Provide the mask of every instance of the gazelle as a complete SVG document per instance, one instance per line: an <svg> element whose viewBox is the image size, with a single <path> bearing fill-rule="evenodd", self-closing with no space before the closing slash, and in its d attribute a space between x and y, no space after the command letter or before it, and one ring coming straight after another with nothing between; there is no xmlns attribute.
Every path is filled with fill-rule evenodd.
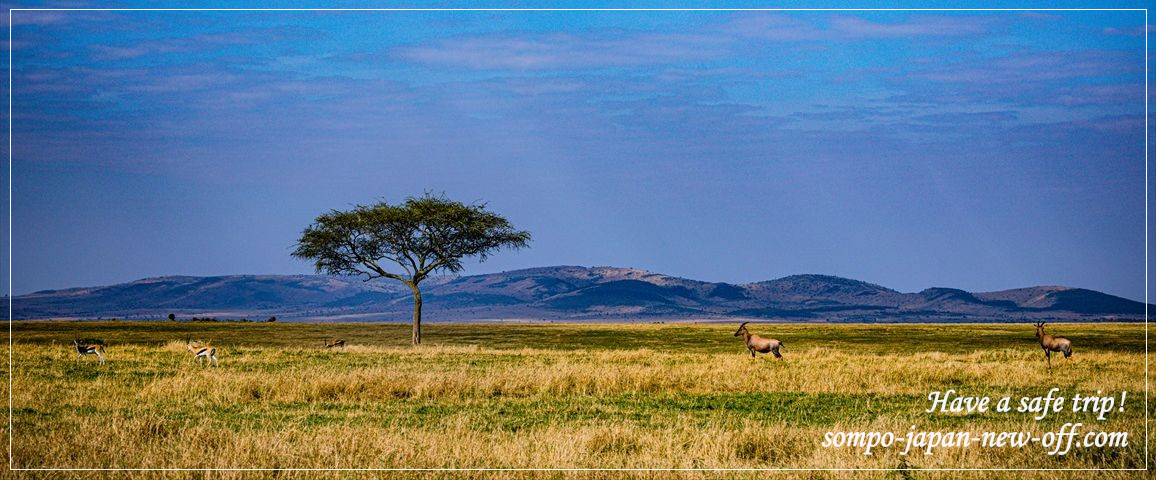
<svg viewBox="0 0 1156 480"><path fill-rule="evenodd" d="M103 354L104 348L103 344L83 344L79 343L78 339L74 339L74 346L78 354L77 361L78 363L85 355L95 355L98 357L100 365L104 365L105 361Z"/></svg>
<svg viewBox="0 0 1156 480"><path fill-rule="evenodd" d="M343 349L345 345L345 340L341 339L338 339L331 343L330 344L327 340L325 343L325 348L330 349L328 348L339 347Z"/></svg>
<svg viewBox="0 0 1156 480"><path fill-rule="evenodd" d="M1062 352L1065 358L1069 358L1073 353L1070 340L1062 337L1054 337L1051 335L1045 334L1044 329L1045 322L1041 322L1033 324L1036 328L1036 336L1039 341L1045 353L1047 363L1049 372L1051 371L1050 360L1050 356L1051 352Z"/></svg>
<svg viewBox="0 0 1156 480"><path fill-rule="evenodd" d="M747 330L746 326L748 322L743 322L733 336L743 335L747 348L754 359L756 352L763 353L772 353L777 358L781 360L782 356L778 349L785 343L775 339L765 338L752 334Z"/></svg>
<svg viewBox="0 0 1156 480"><path fill-rule="evenodd" d="M195 360L200 364L207 362L213 366L219 366L215 347L205 346L191 347L191 341L187 339L186 344L186 350L195 355Z"/></svg>

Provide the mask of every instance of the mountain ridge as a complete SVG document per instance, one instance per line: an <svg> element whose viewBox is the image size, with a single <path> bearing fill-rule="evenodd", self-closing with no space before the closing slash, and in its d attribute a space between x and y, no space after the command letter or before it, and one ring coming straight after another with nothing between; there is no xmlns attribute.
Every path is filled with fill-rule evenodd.
<svg viewBox="0 0 1156 480"><path fill-rule="evenodd" d="M564 265L532 268L480 275L432 277L423 282L424 318L431 320L483 321L508 319L593 321L670 320L720 321L736 319L820 322L995 322L1041 320L1086 321L1143 321L1145 304L1088 289L1050 285L975 293L955 288L933 287L909 294L865 281L821 274L798 274L770 280L740 284L701 281L632 268L606 266L590 267ZM272 316L288 320L407 320L413 314L409 289L399 282L319 275L232 275L203 277L176 275L145 278L121 284L40 291L13 297L13 319L70 318L107 318L160 319L168 315L260 319Z"/></svg>

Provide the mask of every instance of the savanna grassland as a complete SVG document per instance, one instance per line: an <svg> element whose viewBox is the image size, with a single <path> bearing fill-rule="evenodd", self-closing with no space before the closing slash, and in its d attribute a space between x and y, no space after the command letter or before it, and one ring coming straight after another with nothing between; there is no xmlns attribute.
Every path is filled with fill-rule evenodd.
<svg viewBox="0 0 1156 480"><path fill-rule="evenodd" d="M426 324L421 347L409 346L409 326L399 324L18 322L13 325L13 466L17 468L663 468L1145 468L1144 396L1145 342L1144 324L1051 324L1048 332L1072 338L1075 354L1070 361L1055 355L1050 375L1030 325L753 325L752 332L783 339L785 359L750 358L732 325L598 324ZM932 456L913 451L901 457L902 444L864 456L860 448L821 448L826 431L941 431L1056 431L1067 422L1082 422L1084 431L1128 431L1127 448L1077 448L1063 456L1048 456L1040 445L1021 448L937 448ZM1124 410L1099 421L1090 413L1059 412L1038 423L1030 413L926 414L928 391L952 389L970 396L1044 396L1053 386L1061 395L1129 392ZM220 368L201 368L183 348L186 337L219 347ZM107 365L98 367L95 356L78 361L70 343L74 337L101 339L107 344ZM284 474L284 472L168 472L168 477L225 478ZM21 477L89 478L86 472L9 472ZM858 474L899 477L958 474L901 471ZM1100 472L1097 478L1139 478L1147 472ZM969 476L1017 478L1026 472L977 472ZM787 472L815 477L854 476L847 472ZM323 349L324 339L346 339L345 349ZM1090 472L1053 472L1047 476L1076 477Z"/></svg>

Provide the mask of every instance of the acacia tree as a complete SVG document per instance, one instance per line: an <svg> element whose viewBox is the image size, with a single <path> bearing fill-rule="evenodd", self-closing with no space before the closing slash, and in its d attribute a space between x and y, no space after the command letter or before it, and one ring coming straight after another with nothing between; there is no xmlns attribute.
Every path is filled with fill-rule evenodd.
<svg viewBox="0 0 1156 480"><path fill-rule="evenodd" d="M469 205L428 194L421 197L410 197L398 205L381 202L369 206L359 205L348 211L332 211L317 217L314 223L305 229L292 256L313 261L317 271L333 275L365 275L367 281L377 278L388 278L402 282L412 290L414 303L412 341L415 345L421 342L421 318L422 300L419 284L430 275L439 272L460 272L463 267L461 259L477 255L482 262L491 254L503 248L519 249L527 246L531 236L529 232L516 230L504 217L486 210L486 205Z"/></svg>

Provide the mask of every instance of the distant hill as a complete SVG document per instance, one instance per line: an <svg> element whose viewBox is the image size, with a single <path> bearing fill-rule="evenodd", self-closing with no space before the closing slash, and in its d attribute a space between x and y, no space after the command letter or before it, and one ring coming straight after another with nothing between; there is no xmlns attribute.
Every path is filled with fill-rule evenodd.
<svg viewBox="0 0 1156 480"><path fill-rule="evenodd" d="M1040 286L993 292L974 293L952 288L931 288L915 293L904 293L863 281L823 275L795 275L757 283L737 284L704 282L629 268L557 266L462 277L436 277L423 282L424 318L433 321L484 320L714 320L749 319L812 322L1001 322L1046 319L1070 321L1142 321L1145 304L1091 290L1058 286ZM12 298L15 319L66 318L112 318L159 319L173 312L183 319L193 316L261 320L274 315L283 320L355 321L406 320L411 316L412 301L409 290L398 282L315 275L239 275L211 277L174 276L144 279L117 285L37 292Z"/></svg>

